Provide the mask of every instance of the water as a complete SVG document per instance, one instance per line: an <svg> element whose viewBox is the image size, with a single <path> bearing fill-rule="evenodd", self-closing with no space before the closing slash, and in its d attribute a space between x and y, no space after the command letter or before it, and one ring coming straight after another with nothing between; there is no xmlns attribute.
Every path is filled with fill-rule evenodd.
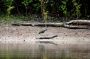
<svg viewBox="0 0 90 59"><path fill-rule="evenodd" d="M74 48L69 48L71 47L73 46L66 47L68 46L62 45L60 45L56 46L51 44L47 44L41 43L42 44L38 43L36 44L32 43L34 44L28 43L23 43L25 42L21 43L0 43L0 59L90 59L90 50L88 49L80 49L78 45L77 47L76 44Z"/></svg>

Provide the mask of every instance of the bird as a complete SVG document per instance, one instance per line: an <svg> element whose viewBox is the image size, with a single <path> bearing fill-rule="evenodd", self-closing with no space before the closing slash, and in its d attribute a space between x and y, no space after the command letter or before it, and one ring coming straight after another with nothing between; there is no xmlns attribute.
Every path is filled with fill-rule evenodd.
<svg viewBox="0 0 90 59"><path fill-rule="evenodd" d="M41 34L45 32L46 31L48 30L46 29L43 30L38 33Z"/></svg>

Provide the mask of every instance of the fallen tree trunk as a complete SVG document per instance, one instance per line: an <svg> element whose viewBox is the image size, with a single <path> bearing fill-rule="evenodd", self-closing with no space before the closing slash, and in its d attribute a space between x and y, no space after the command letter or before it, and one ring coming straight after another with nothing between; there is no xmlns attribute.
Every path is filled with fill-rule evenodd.
<svg viewBox="0 0 90 59"><path fill-rule="evenodd" d="M66 27L64 28L75 29L88 29L88 26L84 25L74 26L76 25L67 25L63 27Z"/></svg>
<svg viewBox="0 0 90 59"><path fill-rule="evenodd" d="M11 24L14 26L39 26L43 27L47 26L56 27L63 27L63 23L23 23L21 24Z"/></svg>
<svg viewBox="0 0 90 59"><path fill-rule="evenodd" d="M66 24L71 25L71 24L74 25L90 25L90 20L70 20L72 21L66 22Z"/></svg>
<svg viewBox="0 0 90 59"><path fill-rule="evenodd" d="M63 27L73 29L88 29L88 28L90 24L90 20L71 20L71 21L64 23L27 23L15 24L11 24L14 26L39 26L43 27L47 26L48 28L48 26L53 27Z"/></svg>

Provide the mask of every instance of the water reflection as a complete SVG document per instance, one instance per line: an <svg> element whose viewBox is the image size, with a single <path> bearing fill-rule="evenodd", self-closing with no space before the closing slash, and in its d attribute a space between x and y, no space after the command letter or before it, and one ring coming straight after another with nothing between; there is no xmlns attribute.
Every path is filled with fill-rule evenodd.
<svg viewBox="0 0 90 59"><path fill-rule="evenodd" d="M39 42L35 42L38 44L30 43L23 43L25 42L21 43L7 43L9 44L5 43L7 44L3 43L0 43L0 59L84 59L82 58L86 59L90 59L90 50L89 49L85 49L81 50L80 48L71 48L69 47L68 49L66 45L58 45L53 42L49 41L43 41L45 42L41 41L37 41ZM73 47L78 47L76 45L72 45L74 46L70 46L72 47L75 46ZM84 52L87 51L89 52Z"/></svg>

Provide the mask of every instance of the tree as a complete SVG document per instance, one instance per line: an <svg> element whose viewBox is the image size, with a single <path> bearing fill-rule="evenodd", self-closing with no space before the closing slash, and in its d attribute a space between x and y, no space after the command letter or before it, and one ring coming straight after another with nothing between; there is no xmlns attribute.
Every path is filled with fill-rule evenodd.
<svg viewBox="0 0 90 59"><path fill-rule="evenodd" d="M48 18L48 12L46 7L47 3L48 0L39 0L41 3L41 10L42 16L44 21L47 22Z"/></svg>
<svg viewBox="0 0 90 59"><path fill-rule="evenodd" d="M81 4L79 4L80 1L77 2L76 0L72 0L73 5L74 9L74 11L73 15L77 17L75 18L79 18L81 14L80 12Z"/></svg>
<svg viewBox="0 0 90 59"><path fill-rule="evenodd" d="M15 7L11 4L13 4L13 0L4 0L4 3L7 8L7 15L10 16L11 12L11 10Z"/></svg>
<svg viewBox="0 0 90 59"><path fill-rule="evenodd" d="M26 16L27 14L27 9L29 4L32 3L33 0L23 0L22 3L25 7L26 11Z"/></svg>
<svg viewBox="0 0 90 59"><path fill-rule="evenodd" d="M67 20L68 13L67 10L67 4L68 0L63 0L61 1L62 3L59 8L59 11L60 9L63 13L65 17L66 22Z"/></svg>

